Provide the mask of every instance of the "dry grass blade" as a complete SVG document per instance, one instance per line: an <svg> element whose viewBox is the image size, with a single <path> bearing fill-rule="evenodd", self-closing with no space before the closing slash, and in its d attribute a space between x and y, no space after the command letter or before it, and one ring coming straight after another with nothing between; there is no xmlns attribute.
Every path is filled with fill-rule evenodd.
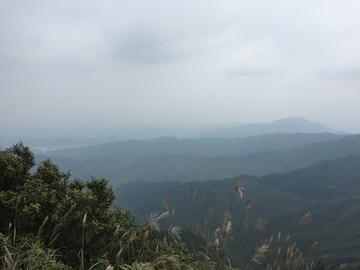
<svg viewBox="0 0 360 270"><path fill-rule="evenodd" d="M87 213L85 213L83 217L82 225L83 223L82 232L82 244L80 252L81 256L81 264L80 269L84 270L85 269L84 264L85 264L84 260L85 240L85 226L87 217Z"/></svg>
<svg viewBox="0 0 360 270"><path fill-rule="evenodd" d="M150 233L150 231L148 230L146 230L143 235L143 241L147 241L149 237Z"/></svg>
<svg viewBox="0 0 360 270"><path fill-rule="evenodd" d="M259 231L264 231L268 223L268 220L260 218L256 221L255 225L255 229Z"/></svg>
<svg viewBox="0 0 360 270"><path fill-rule="evenodd" d="M212 189L212 184L209 184L207 191L208 194L211 193Z"/></svg>
<svg viewBox="0 0 360 270"><path fill-rule="evenodd" d="M41 233L43 229L43 228L49 219L49 216L46 216L43 221L40 227L39 228L37 235L39 236Z"/></svg>
<svg viewBox="0 0 360 270"><path fill-rule="evenodd" d="M252 200L248 199L243 210L243 218L242 223L244 227L245 231L247 231L248 227L248 213L251 206L251 201Z"/></svg>
<svg viewBox="0 0 360 270"><path fill-rule="evenodd" d="M291 237L289 234L286 238L285 243L286 245L288 243Z"/></svg>
<svg viewBox="0 0 360 270"><path fill-rule="evenodd" d="M14 261L12 255L12 254L6 246L4 248L5 252L4 259L6 267L5 270L6 268L10 269L13 269Z"/></svg>
<svg viewBox="0 0 360 270"><path fill-rule="evenodd" d="M76 203L75 203L71 205L69 209L65 214L63 217L64 218L65 218L70 214L71 214L76 207Z"/></svg>
<svg viewBox="0 0 360 270"><path fill-rule="evenodd" d="M239 197L241 200L243 198L243 194L242 190L246 190L244 188L239 185L241 184L238 184L235 188L236 193Z"/></svg>
<svg viewBox="0 0 360 270"><path fill-rule="evenodd" d="M23 196L21 195L20 194L17 198L15 208L17 210L21 200Z"/></svg>
<svg viewBox="0 0 360 270"><path fill-rule="evenodd" d="M57 233L63 222L67 217L69 215L73 212L77 205L76 203L73 203L70 207L68 211L63 215L59 224L56 224L52 233L51 238L50 245L56 240L58 236Z"/></svg>
<svg viewBox="0 0 360 270"><path fill-rule="evenodd" d="M164 211L159 217L159 214L157 213L152 212L148 217L147 215L147 221L149 226L157 231L161 230L160 229L159 220L162 219L169 217L170 214L169 211Z"/></svg>
<svg viewBox="0 0 360 270"><path fill-rule="evenodd" d="M119 257L120 259L120 257L122 254L124 250L123 246L122 249L121 247L116 256L116 261Z"/></svg>
<svg viewBox="0 0 360 270"><path fill-rule="evenodd" d="M179 257L177 255L173 255L163 254L155 259L151 264L153 270L158 268L157 266L163 266L167 268L159 268L160 269L176 269L181 267L181 265L179 261ZM146 268L150 270L151 268ZM146 269L144 268L142 268L142 269Z"/></svg>
<svg viewBox="0 0 360 270"><path fill-rule="evenodd" d="M145 263L140 266L140 270L155 270L155 268L150 264L152 263Z"/></svg>
<svg viewBox="0 0 360 270"><path fill-rule="evenodd" d="M216 229L214 234L215 236L215 240L214 244L216 248L217 251L222 250L222 249L224 245L224 236L221 230L221 229L217 228L219 229Z"/></svg>
<svg viewBox="0 0 360 270"><path fill-rule="evenodd" d="M164 219L164 218L168 218L170 216L170 212L168 211L163 212L159 217L158 215L157 220Z"/></svg>
<svg viewBox="0 0 360 270"><path fill-rule="evenodd" d="M270 239L266 240L264 244L261 246L257 248L251 260L253 262L257 264L261 264L265 258L265 254L268 252L273 238L271 237Z"/></svg>
<svg viewBox="0 0 360 270"><path fill-rule="evenodd" d="M311 252L312 252L316 249L319 244L319 242L317 241L315 242L314 243L310 245L309 250Z"/></svg>
<svg viewBox="0 0 360 270"><path fill-rule="evenodd" d="M120 228L120 225L117 225L114 233L114 238L116 236Z"/></svg>
<svg viewBox="0 0 360 270"><path fill-rule="evenodd" d="M164 194L162 198L162 204L164 209L167 210L169 209L168 204L168 200L166 194Z"/></svg>
<svg viewBox="0 0 360 270"><path fill-rule="evenodd" d="M300 219L300 223L304 225L306 225L310 223L312 219L312 215L311 212L308 212L304 214Z"/></svg>
<svg viewBox="0 0 360 270"><path fill-rule="evenodd" d="M321 256L315 264L315 267L318 268L323 262L329 258L329 255L325 255Z"/></svg>
<svg viewBox="0 0 360 270"><path fill-rule="evenodd" d="M83 222L82 220L83 225L84 227L87 219L87 213L85 213L83 217Z"/></svg>
<svg viewBox="0 0 360 270"><path fill-rule="evenodd" d="M249 198L246 203L245 208L246 209L248 210L250 208L251 204L251 200Z"/></svg>
<svg viewBox="0 0 360 270"><path fill-rule="evenodd" d="M161 230L160 229L160 227L158 221L158 213L153 213L155 212L151 213L149 213L151 214L147 216L147 220L148 224L150 227L151 228L157 231Z"/></svg>
<svg viewBox="0 0 360 270"><path fill-rule="evenodd" d="M269 246L265 244L257 248L252 258L252 261L257 264L261 264L262 262L265 258L265 252L266 254L269 250Z"/></svg>
<svg viewBox="0 0 360 270"><path fill-rule="evenodd" d="M170 225L169 230L168 228L168 232L169 236L177 240L181 240L180 234L181 232L181 227L177 226Z"/></svg>
<svg viewBox="0 0 360 270"><path fill-rule="evenodd" d="M120 269L125 270L155 270L155 269L150 262L142 263L134 262L132 265L128 265L120 266Z"/></svg>
<svg viewBox="0 0 360 270"><path fill-rule="evenodd" d="M229 221L226 227L225 231L228 235L229 234L232 232L232 228L233 226L231 221Z"/></svg>
<svg viewBox="0 0 360 270"><path fill-rule="evenodd" d="M132 231L129 236L127 243L127 247L129 247L137 238L136 232Z"/></svg>
<svg viewBox="0 0 360 270"><path fill-rule="evenodd" d="M195 197L197 191L196 190L195 186L193 184L191 187L190 196L190 200L193 201Z"/></svg>
<svg viewBox="0 0 360 270"><path fill-rule="evenodd" d="M231 216L230 212L226 211L228 212L225 212L223 219L223 222L222 227L223 231L226 231L228 226L229 222L231 222L232 218L232 214Z"/></svg>
<svg viewBox="0 0 360 270"><path fill-rule="evenodd" d="M172 255L170 256L169 256L165 259L167 259L167 262L171 263L171 266L175 268L180 268L181 266L179 261L179 257L176 255Z"/></svg>
<svg viewBox="0 0 360 270"><path fill-rule="evenodd" d="M347 268L347 264L344 263L344 264L339 265L337 268L337 270L343 270Z"/></svg>

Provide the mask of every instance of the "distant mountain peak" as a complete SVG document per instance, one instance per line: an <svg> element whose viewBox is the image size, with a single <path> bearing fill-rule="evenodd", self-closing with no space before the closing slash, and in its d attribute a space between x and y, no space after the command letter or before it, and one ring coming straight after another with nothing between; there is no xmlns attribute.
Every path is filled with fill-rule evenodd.
<svg viewBox="0 0 360 270"><path fill-rule="evenodd" d="M316 123L314 122L309 120L304 118L305 117L297 116L290 116L292 117L287 117L275 120L269 123L287 122L299 122L303 123L307 122Z"/></svg>
<svg viewBox="0 0 360 270"><path fill-rule="evenodd" d="M318 122L311 121L302 117L298 116L294 116L292 117L288 117L272 121L273 122L268 123L268 125L275 124L291 124L308 125L321 127L325 129L331 130L331 129L322 124Z"/></svg>
<svg viewBox="0 0 360 270"><path fill-rule="evenodd" d="M318 133L333 132L335 131L327 127L320 123L311 121L299 116L295 116L277 120L267 123L256 123L236 126L234 127L220 129L216 129L202 133L199 137L223 137L227 138L244 137L248 137L257 135L261 135L275 133Z"/></svg>

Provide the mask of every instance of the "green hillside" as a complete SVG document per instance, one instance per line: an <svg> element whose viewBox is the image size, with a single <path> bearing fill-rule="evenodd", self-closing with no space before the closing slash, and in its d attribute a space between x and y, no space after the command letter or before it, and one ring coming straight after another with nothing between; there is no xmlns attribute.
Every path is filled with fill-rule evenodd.
<svg viewBox="0 0 360 270"><path fill-rule="evenodd" d="M146 141L139 140L121 141L112 143L50 151L45 153L49 156L56 156L69 157L77 159L99 159L108 158L115 159L124 164L129 164L142 158L152 156L167 155L192 154L212 157L217 156L237 156L264 151L287 150L293 149L311 143L315 143L341 139L344 136L329 133L311 134L296 133L292 134L279 134L271 134L242 138L227 139L223 138L180 139L173 137L164 137Z"/></svg>
<svg viewBox="0 0 360 270"><path fill-rule="evenodd" d="M250 226L254 226L254 224L259 217L269 220L266 232L274 235L280 232L284 235L291 234L303 248L315 241L321 242L315 254L329 254L334 262L344 260L355 265L360 262L357 258L360 248L358 240L358 230L360 223L360 156L350 156L341 159L322 161L309 167L279 174L271 174L260 178L244 175L240 177L213 181L180 183L176 182L157 183L135 182L126 183L116 189L118 202L128 209L137 216L139 221L152 211L160 211L162 207L162 201L166 198L169 208L174 209L176 214L174 218L177 223L194 228L194 224L201 224L204 213L211 209L212 217L207 224L209 232L215 230L221 223L225 212L232 208L234 227L241 227L244 221L243 210L247 200L251 199L251 205L248 217ZM234 189L238 183L245 188L243 201L233 200ZM299 218L307 212L311 212L311 222L305 226L299 223ZM196 191L191 201L191 190ZM211 187L211 191L208 196L208 188Z"/></svg>
<svg viewBox="0 0 360 270"><path fill-rule="evenodd" d="M269 173L287 171L293 169L305 167L324 159L334 159L352 155L360 155L360 149L359 144L360 136L349 136L335 140L307 144L290 150L266 151L260 149L279 148L288 148L292 145L304 144L309 140L331 138L335 135L327 134L316 135L312 134L295 134L291 135L279 134L253 137L246 139L239 139L239 142L253 142L246 146L247 151L261 151L259 152L238 156L211 156L187 153L183 154L170 154L156 155L156 151L150 156L144 157L129 164L129 162L123 163L117 159L112 157L80 159L58 156L51 158L59 165L62 170L70 170L73 176L80 177L102 176L108 178L114 186L130 181L140 180L149 182L176 181L184 182L189 181L203 181L228 177L235 177L241 174L248 174L258 176L262 176ZM221 144L215 144L217 140L228 143L228 154L235 155L236 151L229 146L236 140L212 139L208 142L214 141L214 145L205 144L200 147L221 148ZM196 144L204 141L193 141L194 149L183 148L181 152L196 152ZM171 139L181 145L186 145L186 141ZM36 160L41 160L47 157L38 156Z"/></svg>

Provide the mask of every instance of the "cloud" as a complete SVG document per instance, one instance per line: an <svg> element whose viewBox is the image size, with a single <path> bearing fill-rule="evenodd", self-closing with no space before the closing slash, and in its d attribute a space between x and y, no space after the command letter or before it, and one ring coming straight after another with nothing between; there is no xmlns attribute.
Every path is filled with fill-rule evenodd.
<svg viewBox="0 0 360 270"><path fill-rule="evenodd" d="M25 1L0 1L0 123L15 123L19 126L28 124L48 126L51 118L57 123L71 123L75 126L93 121L94 125L104 123L117 125L124 122L163 123L236 122L265 121L290 115L300 115L318 121L335 118L333 114L341 112L345 115L359 115L358 97L353 90L358 87L360 55L359 16L360 1L354 0L340 2L333 0L299 1L228 1L202 0L196 1L136 0L132 1L116 0L103 0L57 1L53 0ZM319 112L317 100L327 104L327 110ZM7 116L12 114L14 107L18 108L16 118L8 120ZM325 95L323 89L332 89L332 95ZM338 110L331 109L335 102Z"/></svg>
<svg viewBox="0 0 360 270"><path fill-rule="evenodd" d="M233 69L226 72L226 75L230 76L249 77L249 76L260 77L272 76L272 75L276 74L276 72L275 70L267 69L260 69L262 68L256 69L243 68L239 68L237 69Z"/></svg>
<svg viewBox="0 0 360 270"><path fill-rule="evenodd" d="M150 64L157 64L172 61L175 59L180 58L183 53L181 49L168 37L151 29L133 29L125 33L119 33L110 39L110 45L109 57L114 57L120 61Z"/></svg>
<svg viewBox="0 0 360 270"><path fill-rule="evenodd" d="M349 67L351 68L331 69L323 69L318 71L318 77L322 79L329 80L360 80L360 67Z"/></svg>

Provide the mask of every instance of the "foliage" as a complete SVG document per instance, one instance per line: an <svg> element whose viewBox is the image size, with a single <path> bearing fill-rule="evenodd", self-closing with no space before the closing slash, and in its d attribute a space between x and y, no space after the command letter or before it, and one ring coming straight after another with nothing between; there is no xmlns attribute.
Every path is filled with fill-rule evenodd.
<svg viewBox="0 0 360 270"><path fill-rule="evenodd" d="M46 269L70 270L70 267L59 261L53 249L46 248L42 242L37 239L33 238L25 239L27 238L21 238L21 240L17 240L13 246L11 243L11 239L7 236L0 234L0 243L3 248L1 252L2 252L2 256L0 261L0 265L1 269L25 269L29 270L31 269L48 270Z"/></svg>
<svg viewBox="0 0 360 270"><path fill-rule="evenodd" d="M147 224L140 226L135 226L129 213L113 205L115 195L107 180L100 178L92 178L88 181L77 179L69 181L70 174L61 172L50 160L45 160L31 173L31 169L34 165L34 157L29 148L20 143L10 148L0 152L0 203L1 263L4 269L64 269L68 268L93 269L104 269L108 265L118 265L131 264L139 260L153 262L157 265L171 262L171 258L179 264L185 260L189 260L186 247L174 240L161 241L153 237L157 232ZM180 259L176 258L177 254L185 255Z"/></svg>

